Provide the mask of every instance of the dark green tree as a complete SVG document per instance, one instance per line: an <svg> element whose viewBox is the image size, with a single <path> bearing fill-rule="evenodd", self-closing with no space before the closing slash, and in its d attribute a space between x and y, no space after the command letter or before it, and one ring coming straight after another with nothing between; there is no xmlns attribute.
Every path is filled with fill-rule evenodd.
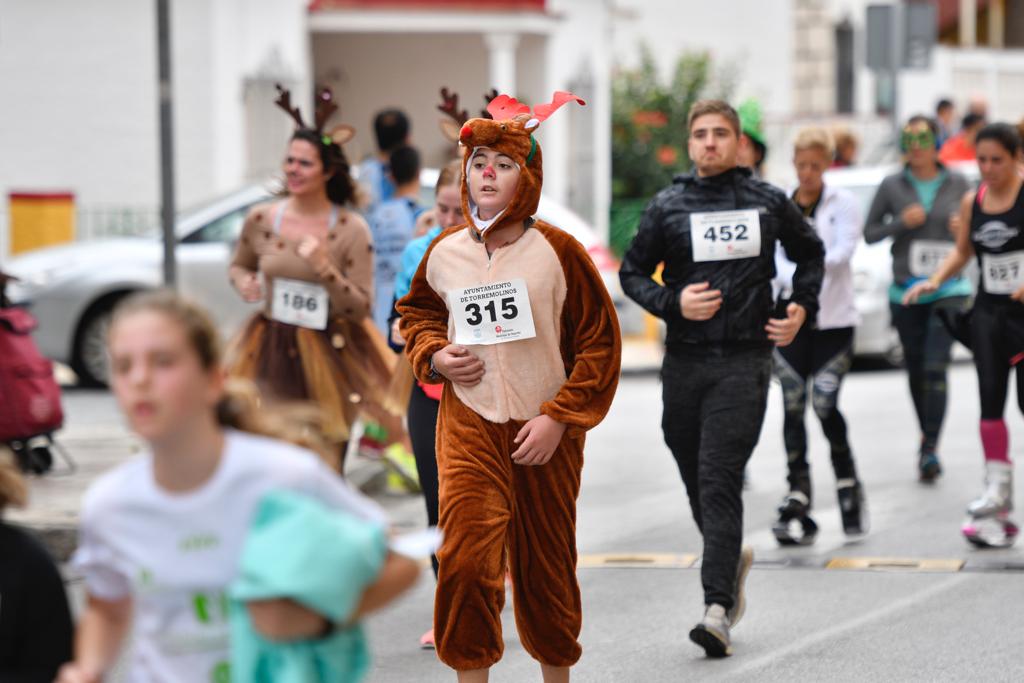
<svg viewBox="0 0 1024 683"><path fill-rule="evenodd" d="M618 255L622 255L636 231L636 224L645 205L656 192L669 184L674 174L690 169L690 161L687 153L686 124L687 115L692 104L701 98L716 97L727 99L731 89L731 79L728 74L713 73L710 55L703 52L682 54L678 59L669 83L662 83L653 55L647 45L640 45L640 65L631 69L617 69L613 75L612 90L612 187L611 246Z"/></svg>

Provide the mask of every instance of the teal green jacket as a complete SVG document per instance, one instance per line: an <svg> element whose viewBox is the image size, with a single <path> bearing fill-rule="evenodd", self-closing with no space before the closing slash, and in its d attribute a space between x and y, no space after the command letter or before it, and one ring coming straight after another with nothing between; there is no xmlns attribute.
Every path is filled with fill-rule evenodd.
<svg viewBox="0 0 1024 683"><path fill-rule="evenodd" d="M239 575L230 587L231 607L231 670L234 683L304 683L329 682L353 683L364 680L370 661L365 633L359 624L338 630L324 639L279 643L266 640L254 630L244 603L251 600L284 597L293 599L339 624L347 623L355 610L366 587L377 578L388 551L385 530L377 525L329 508L314 499L288 491L271 492L261 501L244 547Z"/></svg>

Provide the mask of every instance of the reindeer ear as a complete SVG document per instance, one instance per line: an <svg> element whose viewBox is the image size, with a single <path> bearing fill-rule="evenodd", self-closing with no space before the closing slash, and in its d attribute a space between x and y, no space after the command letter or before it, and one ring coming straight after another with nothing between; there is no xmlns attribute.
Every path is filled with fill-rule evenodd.
<svg viewBox="0 0 1024 683"><path fill-rule="evenodd" d="M536 118L530 118L524 125L524 129L528 131L534 130L539 124L540 120Z"/></svg>
<svg viewBox="0 0 1024 683"><path fill-rule="evenodd" d="M350 125L346 124L342 124L331 129L328 133L333 143L341 146L350 141L355 136L356 130Z"/></svg>
<svg viewBox="0 0 1024 683"><path fill-rule="evenodd" d="M584 100L569 92L561 91L556 91L550 103L535 105L533 109L534 117L540 121L544 121L555 111L567 103L575 101L582 106L586 106Z"/></svg>
<svg viewBox="0 0 1024 683"><path fill-rule="evenodd" d="M447 117L445 118L439 119L439 126L444 137L454 143L459 143L461 126L452 119Z"/></svg>
<svg viewBox="0 0 1024 683"><path fill-rule="evenodd" d="M500 94L488 104L487 110L494 120L504 120L511 119L520 114L524 113L529 114L529 107L519 102L514 98L504 94Z"/></svg>

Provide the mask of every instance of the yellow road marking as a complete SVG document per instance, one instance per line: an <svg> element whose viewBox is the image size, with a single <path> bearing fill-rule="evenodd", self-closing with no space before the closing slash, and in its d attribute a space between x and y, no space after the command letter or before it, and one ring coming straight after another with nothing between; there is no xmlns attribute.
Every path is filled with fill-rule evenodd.
<svg viewBox="0 0 1024 683"><path fill-rule="evenodd" d="M839 557L829 560L825 569L891 571L940 572L958 572L964 567L965 559L927 558L866 557Z"/></svg>
<svg viewBox="0 0 1024 683"><path fill-rule="evenodd" d="M589 554L580 556L578 562L579 568L609 568L613 567L630 568L691 568L699 557L695 554L647 553L614 553L612 554Z"/></svg>

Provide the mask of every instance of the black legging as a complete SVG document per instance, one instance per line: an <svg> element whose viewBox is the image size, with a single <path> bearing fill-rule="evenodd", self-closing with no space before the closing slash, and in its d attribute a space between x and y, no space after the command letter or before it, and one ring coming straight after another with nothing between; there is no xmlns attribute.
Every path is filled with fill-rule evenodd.
<svg viewBox="0 0 1024 683"><path fill-rule="evenodd" d="M804 416L806 407L809 381L811 385L811 403L830 445L832 464L836 479L856 479L856 471L847 435L847 425L838 408L838 397L842 381L849 369L852 361L853 327L819 330L803 327L790 345L775 350L775 373L782 385L785 409L783 435L788 458L788 479L791 490L801 491L811 500L810 467L807 458L807 440Z"/></svg>
<svg viewBox="0 0 1024 683"><path fill-rule="evenodd" d="M706 605L717 603L728 609L733 606L736 574L743 534L743 472L759 437L766 406L771 372L771 351L767 349L727 349L709 343L694 354L669 351L664 356L662 371L664 409L662 423L664 438L675 459L686 489L693 517L705 540L701 573Z"/></svg>
<svg viewBox="0 0 1024 683"><path fill-rule="evenodd" d="M420 483L424 498L429 526L436 526L438 522L438 472L435 449L436 439L436 430L439 402L428 397L418 383L414 383L409 403L407 417L409 434ZM438 559L432 554L431 560L435 578L438 571Z"/></svg>
<svg viewBox="0 0 1024 683"><path fill-rule="evenodd" d="M1000 420L1003 416L1008 390L1011 363L1024 349L1024 305L1016 303L1001 305L983 305L978 302L971 313L971 342L978 379L982 420ZM1017 359L1015 366L1018 406L1024 414L1024 360Z"/></svg>
<svg viewBox="0 0 1024 683"><path fill-rule="evenodd" d="M921 453L934 453L937 449L947 404L947 371L950 360L952 337L938 315L940 309L962 309L967 298L958 296L939 299L930 303L905 306L898 304L891 304L892 319L902 344L910 391L922 436Z"/></svg>

